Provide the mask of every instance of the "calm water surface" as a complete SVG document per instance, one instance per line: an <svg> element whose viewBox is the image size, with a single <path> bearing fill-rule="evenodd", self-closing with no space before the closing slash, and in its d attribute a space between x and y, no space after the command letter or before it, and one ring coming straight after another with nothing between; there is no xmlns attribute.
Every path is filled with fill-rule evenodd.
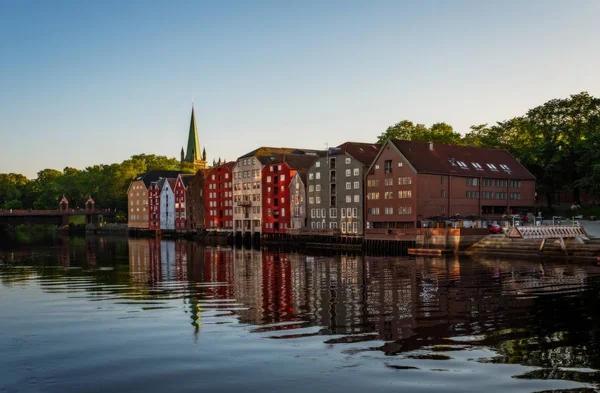
<svg viewBox="0 0 600 393"><path fill-rule="evenodd" d="M535 262L493 259L324 256L201 246L191 242L96 238L59 238L28 244L4 241L0 246L0 392L368 392L593 392L600 380L600 267L557 262Z"/></svg>

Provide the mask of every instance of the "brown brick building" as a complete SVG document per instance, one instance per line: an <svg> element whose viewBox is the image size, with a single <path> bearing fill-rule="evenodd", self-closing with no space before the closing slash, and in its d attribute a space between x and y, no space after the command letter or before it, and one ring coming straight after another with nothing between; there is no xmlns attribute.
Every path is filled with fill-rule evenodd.
<svg viewBox="0 0 600 393"><path fill-rule="evenodd" d="M433 216L451 217L457 215L466 216L473 215L491 219L495 219L506 213L517 213L523 210L532 208L535 204L535 177L506 150L441 144L417 141L389 140L383 146L368 171L365 190L366 194L366 214L367 228L415 228L422 219Z"/></svg>
<svg viewBox="0 0 600 393"><path fill-rule="evenodd" d="M189 182L186 189L186 215L187 213L186 227L188 231L197 231L205 228L205 196L204 191L206 178L208 170L206 169L199 169Z"/></svg>

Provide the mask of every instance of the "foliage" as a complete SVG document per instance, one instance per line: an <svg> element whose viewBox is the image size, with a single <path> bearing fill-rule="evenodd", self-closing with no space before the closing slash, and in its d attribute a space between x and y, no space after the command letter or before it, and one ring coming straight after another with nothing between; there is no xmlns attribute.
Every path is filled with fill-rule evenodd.
<svg viewBox="0 0 600 393"><path fill-rule="evenodd" d="M564 99L554 99L528 111L525 115L497 123L491 126L484 124L472 126L470 131L463 136L453 131L451 127L443 123L434 124L431 128L404 120L389 128L379 137L378 142L382 142L389 138L430 141L441 143L451 143L471 146L501 148L509 151L536 177L537 193L545 193L551 207L554 193L563 190L572 190L579 205L579 194L582 190L593 196L600 196L600 98L591 97L586 91Z"/></svg>
<svg viewBox="0 0 600 393"><path fill-rule="evenodd" d="M96 202L95 207L99 209L108 208L126 212L127 198L127 189L132 179L142 173L152 170L178 170L184 173L194 173L193 164L187 162L182 165L177 159L153 155L140 154L135 155L119 164L89 166L83 170L67 167L60 171L53 169L45 169L39 172L36 179L29 180L23 175L11 173L7 174L0 174L0 209L57 209L59 202L63 195L69 200L69 206L73 208L83 208L88 196L92 196Z"/></svg>

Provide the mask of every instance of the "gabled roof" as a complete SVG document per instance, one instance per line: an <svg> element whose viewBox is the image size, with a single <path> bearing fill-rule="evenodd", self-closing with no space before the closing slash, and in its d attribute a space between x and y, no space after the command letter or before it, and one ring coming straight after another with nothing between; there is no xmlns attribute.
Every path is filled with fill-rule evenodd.
<svg viewBox="0 0 600 393"><path fill-rule="evenodd" d="M179 176L185 188L186 186L186 189L188 185L194 176L193 174L180 174Z"/></svg>
<svg viewBox="0 0 600 393"><path fill-rule="evenodd" d="M500 149L442 144L418 141L390 140L394 145L419 173L424 173L492 178L509 178L527 180L535 180L534 176L506 150Z"/></svg>
<svg viewBox="0 0 600 393"><path fill-rule="evenodd" d="M176 185L176 178L169 178L165 180L169 181L168 182L169 186L170 186L171 190L174 190Z"/></svg>
<svg viewBox="0 0 600 393"><path fill-rule="evenodd" d="M161 178L161 179L155 182L154 182L159 189L161 192L166 180L166 178Z"/></svg>
<svg viewBox="0 0 600 393"><path fill-rule="evenodd" d="M276 154L302 154L317 155L319 151L310 149L288 148L270 147L266 147L262 146L246 154L239 157L238 160L242 158L255 157L259 158L266 156L272 156Z"/></svg>
<svg viewBox="0 0 600 393"><path fill-rule="evenodd" d="M303 184L306 185L307 183L307 175L308 171L304 169L305 170L297 170L295 175L299 176Z"/></svg>
<svg viewBox="0 0 600 393"><path fill-rule="evenodd" d="M162 178L176 178L180 173L180 171L153 170L137 176L133 181L142 180L147 190L151 183L156 181Z"/></svg>
<svg viewBox="0 0 600 393"><path fill-rule="evenodd" d="M356 142L346 142L334 148L329 149L329 155L336 155L345 153L349 154L365 166L370 166L377 155L379 151L381 146L377 144L366 143Z"/></svg>
<svg viewBox="0 0 600 393"><path fill-rule="evenodd" d="M282 160L284 162L292 169L300 171L301 170L305 171L309 169L318 159L318 157L313 155L307 155L289 154L287 155L283 155Z"/></svg>

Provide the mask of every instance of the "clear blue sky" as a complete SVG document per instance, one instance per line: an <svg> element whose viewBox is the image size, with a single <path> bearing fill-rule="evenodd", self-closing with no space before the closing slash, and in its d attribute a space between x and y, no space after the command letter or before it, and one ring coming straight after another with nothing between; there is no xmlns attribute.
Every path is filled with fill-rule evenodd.
<svg viewBox="0 0 600 393"><path fill-rule="evenodd" d="M514 117L547 100L585 91L600 96L600 1L376 1L152 1L0 1L0 172L18 172L32 178L42 168L84 167L92 164L119 162L139 152L177 157L186 140L192 99L195 103L201 145L206 147L210 161L219 156L233 159L261 145L321 148L348 140L372 141L390 125L404 119L427 124L444 121L463 133L473 124L489 123Z"/></svg>

